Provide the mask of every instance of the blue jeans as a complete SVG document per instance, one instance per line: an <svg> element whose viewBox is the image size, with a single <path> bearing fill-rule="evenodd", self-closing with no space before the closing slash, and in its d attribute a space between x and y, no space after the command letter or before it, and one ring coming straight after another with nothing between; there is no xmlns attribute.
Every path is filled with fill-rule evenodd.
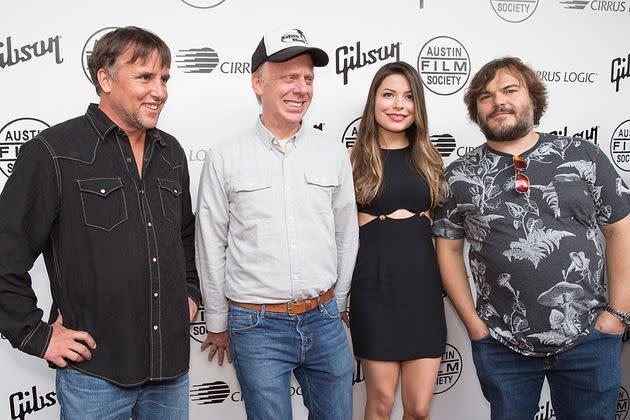
<svg viewBox="0 0 630 420"><path fill-rule="evenodd" d="M559 354L546 357L535 357L521 355L490 337L472 342L472 353L482 391L491 406L491 420L532 420L538 410L540 395L545 375L549 384L552 404L557 420L614 420L621 381L621 365L620 356L622 340L622 334L609 334L594 329L575 346Z"/></svg>
<svg viewBox="0 0 630 420"><path fill-rule="evenodd" d="M354 362L334 298L305 314L292 315L266 312L263 305L261 312L230 305L228 327L234 364L244 399L248 420L288 420L292 418L290 389L291 371L301 386L304 403L309 412L308 419L347 420L352 419L352 379Z"/></svg>
<svg viewBox="0 0 630 420"><path fill-rule="evenodd" d="M189 411L189 382L188 373L177 378L158 382L151 382L132 388L123 388L112 384L104 380L83 373L71 368L57 369L56 376L56 390L61 412L60 420L129 420L132 416L133 420L187 420Z"/></svg>

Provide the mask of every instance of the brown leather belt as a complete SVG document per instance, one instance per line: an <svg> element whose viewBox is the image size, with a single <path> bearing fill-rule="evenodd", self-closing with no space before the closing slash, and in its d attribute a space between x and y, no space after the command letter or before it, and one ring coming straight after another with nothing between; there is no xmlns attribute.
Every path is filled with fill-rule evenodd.
<svg viewBox="0 0 630 420"><path fill-rule="evenodd" d="M319 305L327 302L335 295L332 288L327 291L318 297L278 304L265 304L265 311L275 313L285 313L291 315L297 315L305 313L315 309ZM263 304L253 304L234 301L230 299L230 303L236 306L254 310L261 311L263 307Z"/></svg>

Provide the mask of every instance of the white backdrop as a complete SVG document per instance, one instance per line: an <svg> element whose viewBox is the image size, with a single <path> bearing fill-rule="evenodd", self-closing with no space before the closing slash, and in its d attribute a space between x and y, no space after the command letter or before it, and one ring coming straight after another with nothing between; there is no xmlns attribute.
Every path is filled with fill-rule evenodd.
<svg viewBox="0 0 630 420"><path fill-rule="evenodd" d="M501 55L517 55L538 70L549 88L550 105L539 129L581 136L598 144L612 158L627 183L630 179L630 79L630 1L571 0L405 0L394 2L358 0L308 2L224 0L111 0L105 4L80 1L4 0L0 23L0 188L4 185L19 145L41 129L84 113L88 103L99 101L84 72L83 63L94 42L108 28L134 24L154 31L168 43L173 54L168 102L159 126L177 137L189 155L193 201L206 149L240 128L252 124L259 109L250 86L249 60L264 31L292 22L329 53L330 65L316 70L315 97L305 121L340 141L351 144L371 78L381 64L399 58L422 70L432 137L448 163L483 141L481 133L467 119L462 97L468 78L486 62ZM53 372L44 362L14 350L3 336L0 342L0 418L36 420L58 418ZM489 419L489 409L478 386L466 333L447 299L448 342L433 402L432 419ZM198 345L204 331L201 313L191 327L191 419L245 419L245 414L238 383L231 365L221 367L207 362ZM46 312L50 305L48 279L40 259L32 272L41 306ZM625 369L617 419L627 418L630 383L630 350L624 346ZM366 392L360 367L356 373L354 419L362 418ZM545 388L535 420L555 419ZM306 419L299 389L294 381L294 418ZM401 404L397 401L393 417L401 417ZM200 53L215 58L209 62L199 60ZM199 396L211 397L202 405Z"/></svg>

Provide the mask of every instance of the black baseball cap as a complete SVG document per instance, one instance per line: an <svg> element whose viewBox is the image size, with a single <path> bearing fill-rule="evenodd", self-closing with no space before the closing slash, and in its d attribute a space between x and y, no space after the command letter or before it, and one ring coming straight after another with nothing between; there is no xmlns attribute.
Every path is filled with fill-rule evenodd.
<svg viewBox="0 0 630 420"><path fill-rule="evenodd" d="M312 45L308 40L304 32L294 26L290 26L277 29L264 35L252 56L251 69L251 73L255 72L260 65L267 61L276 62L282 62L304 53L309 53L312 58L314 66L319 67L327 66L329 58L325 51Z"/></svg>

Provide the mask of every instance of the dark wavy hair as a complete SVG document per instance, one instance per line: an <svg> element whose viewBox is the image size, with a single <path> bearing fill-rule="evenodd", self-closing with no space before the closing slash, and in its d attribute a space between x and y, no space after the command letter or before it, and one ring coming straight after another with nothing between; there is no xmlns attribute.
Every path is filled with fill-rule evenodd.
<svg viewBox="0 0 630 420"><path fill-rule="evenodd" d="M357 203L366 204L375 198L382 184L383 170L378 135L378 125L376 121L375 112L376 93L384 79L393 74L399 74L404 76L410 84L414 103L414 123L405 131L411 147L410 162L411 167L428 182L430 193L430 209L432 210L443 203L445 185L444 181L443 162L441 156L429 138L428 129L428 123L423 86L419 73L410 64L400 61L386 64L377 71L370 86L367 99L351 156Z"/></svg>
<svg viewBox="0 0 630 420"><path fill-rule="evenodd" d="M508 56L491 61L484 65L474 76L468 87L464 96L464 101L468 110L468 116L473 122L478 123L478 119L477 98L484 92L487 85L495 76L500 69L505 69L527 87L533 105L534 123L537 126L547 107L547 90L545 86L532 68L523 63L519 58Z"/></svg>
<svg viewBox="0 0 630 420"><path fill-rule="evenodd" d="M169 49L163 40L153 33L147 30L133 26L124 27L118 28L106 34L95 43L93 51L88 60L88 68L91 80L96 89L96 93L100 96L101 90L97 75L98 71L102 68L112 77L116 77L116 62L119 56L123 55L129 48L133 48L133 54L128 64L134 63L138 60L144 60L150 56L156 50L163 66L170 68L171 62L171 54Z"/></svg>

